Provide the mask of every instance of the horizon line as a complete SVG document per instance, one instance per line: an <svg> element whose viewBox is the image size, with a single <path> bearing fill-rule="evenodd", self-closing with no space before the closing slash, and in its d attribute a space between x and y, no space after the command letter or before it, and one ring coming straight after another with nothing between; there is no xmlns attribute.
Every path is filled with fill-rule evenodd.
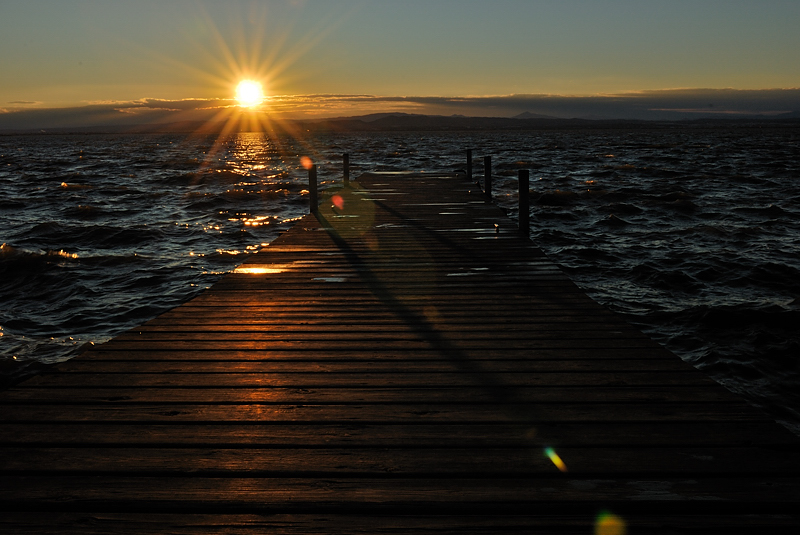
<svg viewBox="0 0 800 535"><path fill-rule="evenodd" d="M262 105L244 111L234 98L212 97L191 97L172 99L146 97L134 100L94 101L74 106L49 107L32 105L34 101L9 101L26 106L0 108L0 129L76 127L86 126L172 123L182 121L212 121L217 118L245 114L282 120L329 119L391 113L437 116L451 116L511 118L525 113L556 118L670 120L709 115L769 116L800 112L800 88L750 89L735 89L684 88L635 91L577 96L549 94L515 93L500 95L470 96L406 96L355 94L289 94L268 96Z"/></svg>

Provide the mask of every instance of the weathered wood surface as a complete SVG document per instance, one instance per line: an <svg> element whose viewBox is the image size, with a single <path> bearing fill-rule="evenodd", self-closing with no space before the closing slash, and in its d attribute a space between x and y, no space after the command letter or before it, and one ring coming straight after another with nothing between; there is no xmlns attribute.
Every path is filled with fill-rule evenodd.
<svg viewBox="0 0 800 535"><path fill-rule="evenodd" d="M796 533L800 523L800 459L797 438L585 296L470 183L451 175L375 175L365 175L339 193L344 207L325 199L317 217L311 215L197 298L0 395L0 525L7 533L592 533L597 515L606 509L625 521L629 533ZM550 447L567 463L562 473L544 453Z"/></svg>

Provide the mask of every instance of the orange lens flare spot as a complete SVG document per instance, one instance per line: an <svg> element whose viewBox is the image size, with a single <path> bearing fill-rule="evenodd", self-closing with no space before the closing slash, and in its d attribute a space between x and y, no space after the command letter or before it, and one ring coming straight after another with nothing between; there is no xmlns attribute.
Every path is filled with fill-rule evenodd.
<svg viewBox="0 0 800 535"><path fill-rule="evenodd" d="M303 156L300 158L300 162L303 168L307 169L311 169L313 165L312 159L307 156Z"/></svg>
<svg viewBox="0 0 800 535"><path fill-rule="evenodd" d="M345 203L344 199L339 195L332 195L331 200L334 206L339 210L343 210Z"/></svg>
<svg viewBox="0 0 800 535"><path fill-rule="evenodd" d="M549 447L544 450L545 454L561 472L567 472L567 467L563 461L556 452L551 448Z"/></svg>
<svg viewBox="0 0 800 535"><path fill-rule="evenodd" d="M598 517L595 523L595 535L626 535L626 524L621 518L608 512L602 512Z"/></svg>

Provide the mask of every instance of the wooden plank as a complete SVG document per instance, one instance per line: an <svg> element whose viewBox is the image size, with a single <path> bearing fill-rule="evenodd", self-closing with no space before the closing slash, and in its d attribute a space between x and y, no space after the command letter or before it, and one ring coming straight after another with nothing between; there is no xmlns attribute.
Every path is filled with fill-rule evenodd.
<svg viewBox="0 0 800 535"><path fill-rule="evenodd" d="M309 313L288 315L281 313L250 313L243 311L235 318L218 318L212 312L201 317L163 318L158 322L150 322L128 331L132 334L142 332L187 332L200 330L238 332L396 332L408 331L421 327L425 327L446 333L470 332L470 325L474 326L473 332L496 332L497 326L503 326L510 334L559 332L569 329L578 332L583 329L598 331L624 332L636 337L640 336L638 331L623 323L606 321L594 315L559 316L564 321L553 320L554 312L536 315L494 314L484 323L479 323L481 314L477 312L454 321L430 309L418 318L387 317L380 320L365 313L363 317L337 319L336 311L331 311L327 316L309 317Z"/></svg>
<svg viewBox="0 0 800 535"><path fill-rule="evenodd" d="M542 423L535 424L489 422L439 423L429 426L418 422L394 423L340 423L318 422L311 423L242 421L238 423L151 423L133 420L129 422L0 423L0 444L4 446L46 447L79 445L92 446L106 445L110 447L139 446L266 447L286 448L327 446L376 447L409 447L496 448L530 446L537 436L546 437L553 446L665 447L670 446L698 447L713 446L721 448L759 446L792 447L796 445L796 437L772 421L734 422L725 420L689 422L685 421Z"/></svg>
<svg viewBox="0 0 800 535"><path fill-rule="evenodd" d="M487 339L463 342L456 339L445 339L434 334L426 339L414 340L383 339L379 345L383 351L421 351L433 349L440 351L440 356L445 356L449 353L459 355L467 351L512 350L522 350L533 351L555 349L621 350L626 349L655 350L653 343L647 339L588 338L584 339L558 338L535 340L525 340ZM202 351L287 351L296 350L320 352L331 351L345 351L349 352L362 350L369 340L349 339L329 339L309 340L299 337L294 340L277 339L262 341L253 341L248 339L230 340L208 340L200 342L193 340L173 340L168 337L155 340L141 339L111 340L104 345L108 349L122 351L182 351L195 350L200 346Z"/></svg>
<svg viewBox="0 0 800 535"><path fill-rule="evenodd" d="M382 387L369 387L369 381L364 380L342 387L321 386L312 384L278 384L260 387L249 385L234 387L217 387L192 384L182 387L173 385L109 387L79 385L61 388L34 388L16 389L8 395L3 407L15 403L60 404L83 403L166 403L181 404L204 403L237 404L341 404L366 403L373 404L402 403L411 396L418 403L430 404L489 403L497 402L538 403L641 403L645 402L660 403L739 403L738 399L729 392L708 386L688 387L675 386L617 387L602 389L588 389L583 386L563 387L503 385L495 387L453 386L421 386L414 384L398 384Z"/></svg>
<svg viewBox="0 0 800 535"><path fill-rule="evenodd" d="M44 474L53 476L124 475L278 478L398 477L459 478L467 474L472 478L534 478L551 476L560 472L543 452L544 447L532 439L528 445L514 448L461 448L355 447L350 445L340 448L322 447L310 448L300 445L290 448L186 448L76 447L0 448L0 472L7 476ZM704 479L722 477L732 479L769 476L788 477L800 475L800 457L790 457L779 467L769 457L776 449L753 447L738 448L700 447L665 448L597 447L558 446L558 453L567 465L570 478L661 478L673 480L689 477ZM740 463L743 458L751 459L749 463ZM660 459L657 465L652 462L653 457Z"/></svg>
<svg viewBox="0 0 800 535"><path fill-rule="evenodd" d="M354 401L350 404L264 403L126 403L125 392L108 398L87 399L82 403L17 403L0 415L0 422L127 422L136 421L185 423L200 422L215 423L256 421L263 424L274 422L379 423L413 423L438 425L445 422L472 423L511 422L532 424L570 422L700 422L727 421L754 422L773 421L762 413L744 404L714 403L699 402L691 403L619 402L615 403L556 402L518 403L510 402L433 404L429 403L386 403L382 404Z"/></svg>
<svg viewBox="0 0 800 535"><path fill-rule="evenodd" d="M601 516L596 512L557 515L548 513L505 515L489 517L463 512L457 515L433 514L415 516L384 514L380 515L350 514L274 514L268 515L228 514L172 514L152 512L146 515L129 513L108 513L38 512L33 519L30 514L13 512L0 516L0 528L5 527L7 533L34 534L70 534L91 535L115 533L120 535L164 532L176 535L268 534L283 535L306 535L340 533L375 535L400 533L459 534L472 532L497 534L554 533L565 535L585 535L594 531ZM790 515L759 515L730 512L723 515L638 515L630 511L623 517L615 516L623 521L629 533L664 535L694 531L709 534L735 535L794 534L796 518Z"/></svg>
<svg viewBox="0 0 800 535"><path fill-rule="evenodd" d="M440 331L423 324L394 330L326 330L321 332L316 330L268 329L241 330L237 328L228 330L203 329L199 331L168 330L162 331L146 330L124 333L115 338L115 342L146 343L162 341L166 338L173 342L238 341L251 342L292 341L296 340L312 342L321 341L334 343L351 341L362 342L367 337L373 343L380 344L385 341L398 342L415 341L441 335ZM577 332L570 332L570 339L612 340L616 342L621 339L628 341L653 345L651 341L641 333L631 330L593 330L585 328ZM502 342L562 339L565 335L564 330L544 331L509 330L502 338ZM470 330L456 331L460 345L464 346L473 341L479 344L489 341L500 346L496 330Z"/></svg>
<svg viewBox="0 0 800 535"><path fill-rule="evenodd" d="M510 372L490 372L485 369L470 370L466 366L459 373L439 373L431 371L423 373L320 372L314 373L302 372L214 373L162 374L156 373L116 374L49 374L35 379L9 393L7 399L13 400L16 392L36 392L32 395L47 395L40 390L62 390L66 388L93 389L189 387L240 388L256 389L280 387L287 388L337 388L370 387L379 389L398 388L412 388L453 389L467 386L472 392L481 387L493 387L539 389L544 387L569 389L573 387L655 387L670 386L675 392L690 386L698 395L703 387L712 387L713 391L723 392L711 379L695 373L664 371L657 375L647 371L611 372L597 370L589 373L573 372L528 373L520 371Z"/></svg>
<svg viewBox="0 0 800 535"><path fill-rule="evenodd" d="M354 362L362 361L377 362L383 361L422 362L428 361L473 363L494 362L521 362L543 360L595 360L599 361L624 359L629 360L682 362L660 346L647 347L645 352L639 347L623 348L600 348L596 347L574 348L535 348L473 349L467 348L456 351L427 349L377 348L370 346L306 351L269 349L233 350L210 349L204 346L191 347L181 350L159 350L151 348L128 349L121 347L115 349L107 343L81 354L81 360L146 361L208 361L212 360L277 362L281 361Z"/></svg>
<svg viewBox="0 0 800 535"><path fill-rule="evenodd" d="M207 513L276 513L449 514L480 511L485 515L524 514L596 514L601 503L622 514L629 510L658 514L702 513L707 514L742 513L742 507L755 514L794 512L800 496L795 479L790 477L732 477L721 480L609 478L586 480L572 480L568 474L559 474L551 477L529 478L447 478L427 479L394 477L372 478L315 478L157 477L120 475L109 477L81 476L6 476L7 484L0 488L0 499L11 510L86 511L125 511L134 508L142 512Z"/></svg>
<svg viewBox="0 0 800 535"><path fill-rule="evenodd" d="M58 368L45 371L21 386L33 386L51 375L104 374L110 375L123 374L199 374L274 373L279 374L310 373L385 373L390 374L467 373L453 360L412 359L380 360L368 358L360 359L355 357L342 360L307 358L303 359L269 358L250 360L218 354L216 360L194 360L187 358L183 360L123 360L118 358L102 359L75 359L59 364ZM506 360L470 359L471 364L480 368L484 373L497 373L608 372L675 372L697 376L696 369L684 362L675 358L653 359L606 359L510 359ZM75 377L76 382L82 379Z"/></svg>

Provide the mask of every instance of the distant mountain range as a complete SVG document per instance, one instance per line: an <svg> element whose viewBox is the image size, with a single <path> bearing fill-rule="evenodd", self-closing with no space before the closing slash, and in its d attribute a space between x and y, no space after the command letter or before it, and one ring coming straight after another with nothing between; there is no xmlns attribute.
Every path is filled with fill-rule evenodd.
<svg viewBox="0 0 800 535"><path fill-rule="evenodd" d="M359 116L334 118L328 120L360 120L364 122L372 122L390 117L437 117L441 118L445 116L435 116L420 114L412 114L396 112L389 112L385 113L377 113ZM510 118L512 119L559 119L556 117L528 112L524 112ZM471 117L456 114L446 117L453 118L471 118Z"/></svg>
<svg viewBox="0 0 800 535"><path fill-rule="evenodd" d="M471 117L460 115L443 116L400 113L381 113L362 116L314 120L297 121L305 130L321 131L434 131L522 130L553 126L557 123L562 126L567 126L586 122L580 119L563 119L526 113L516 117Z"/></svg>
<svg viewBox="0 0 800 535"><path fill-rule="evenodd" d="M559 119L556 117L533 113L527 111L517 115L512 118L516 119Z"/></svg>
<svg viewBox="0 0 800 535"><path fill-rule="evenodd" d="M482 131L501 130L508 131L566 129L639 128L672 128L679 125L704 126L735 125L740 127L759 126L766 124L800 126L800 111L773 116L738 116L706 114L682 120L661 121L626 119L578 118L560 118L528 112L521 113L513 117L472 117L460 115L443 116L401 113L377 113L358 116L320 119L292 120L282 123L275 120L276 129L291 132L301 131L310 133L331 132L428 131ZM210 122L188 121L178 123L150 124L118 126L114 125L22 130L0 130L0 133L62 133L67 132L128 133L176 133L181 132L204 133L219 133L225 129L225 122Z"/></svg>
<svg viewBox="0 0 800 535"><path fill-rule="evenodd" d="M751 125L800 123L800 112L796 112L769 117L759 116L734 117L730 116L710 115L679 121L652 121L628 119L618 119L560 118L528 112L524 112L513 117L470 117L459 115L445 116L423 115L400 113L382 113L353 117L297 121L295 123L303 129L311 132L330 131L364 132L375 131L472 131L495 130L529 130L575 128L660 127L673 127L677 125L701 125L734 124L744 126Z"/></svg>

